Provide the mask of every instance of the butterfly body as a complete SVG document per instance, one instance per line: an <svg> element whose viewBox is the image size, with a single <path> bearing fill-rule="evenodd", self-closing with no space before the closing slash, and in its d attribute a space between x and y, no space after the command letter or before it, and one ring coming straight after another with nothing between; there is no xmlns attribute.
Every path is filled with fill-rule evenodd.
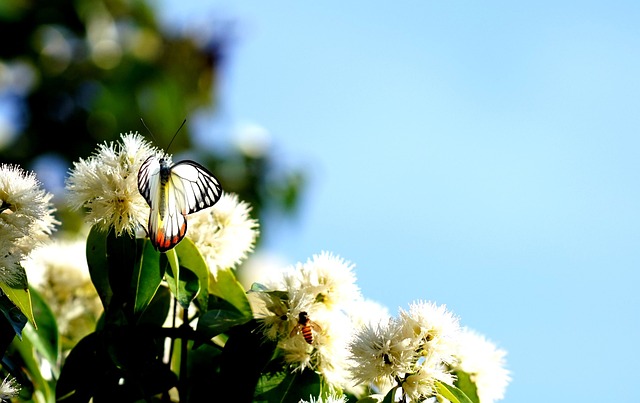
<svg viewBox="0 0 640 403"><path fill-rule="evenodd" d="M218 180L203 166L193 161L186 160L170 165L170 159L150 156L141 166L138 176L138 189L150 207L150 213L147 230L153 246L162 253L172 248L184 238L187 228L187 215L212 206L219 200L222 190Z"/></svg>

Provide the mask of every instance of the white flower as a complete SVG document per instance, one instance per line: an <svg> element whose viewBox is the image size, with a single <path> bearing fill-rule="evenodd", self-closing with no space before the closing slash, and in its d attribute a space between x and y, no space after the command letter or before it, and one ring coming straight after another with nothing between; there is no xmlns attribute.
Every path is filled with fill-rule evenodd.
<svg viewBox="0 0 640 403"><path fill-rule="evenodd" d="M220 199L212 208L192 214L189 218L189 230L186 236L194 241L199 250L205 258L210 269L214 273L221 269L233 268L244 260L248 253L252 251L259 232L257 220L250 217L251 208L249 204L238 200L238 196L230 193L223 193Z"/></svg>
<svg viewBox="0 0 640 403"><path fill-rule="evenodd" d="M453 362L453 357L457 344L457 338L460 331L459 320L443 305L439 306L431 302L418 301L410 304L409 311L400 310L400 315L399 319L401 323L403 336L407 338L413 339L413 343L421 350L421 354L426 355L434 355L445 363L449 363Z"/></svg>
<svg viewBox="0 0 640 403"><path fill-rule="evenodd" d="M359 288L356 284L356 278L352 264L339 257L327 252L323 252L318 255L314 255L303 264L299 263L294 267L290 268L284 275L284 281L290 289L295 289L309 295L315 303L321 304L326 310L334 310L339 309L348 310L352 304L362 298Z"/></svg>
<svg viewBox="0 0 640 403"><path fill-rule="evenodd" d="M56 222L53 216L54 210L50 201L53 196L44 191L32 172L26 172L17 166L2 164L0 168L0 249L0 282L16 285L23 282L24 272L18 265L33 249L43 244L49 237Z"/></svg>
<svg viewBox="0 0 640 403"><path fill-rule="evenodd" d="M357 333L351 344L351 360L353 364L352 375L355 381L366 386L372 386L380 391L396 386L402 387L403 393L413 401L420 401L435 396L435 382L439 381L451 384L454 378L445 364L453 362L454 342L459 331L458 320L443 306L437 306L431 303L418 302L410 305L409 311L401 310L398 318L382 319L377 323L373 321L365 323Z"/></svg>
<svg viewBox="0 0 640 403"><path fill-rule="evenodd" d="M121 142L100 145L94 154L88 158L75 163L66 182L69 206L74 209L86 208L87 212L86 221L91 224L95 224L105 231L113 228L118 236L124 233L135 234L136 230L148 220L149 209L148 205L138 190L138 173L142 164L149 156L154 154L160 157L160 152L143 139L138 133L121 134Z"/></svg>
<svg viewBox="0 0 640 403"><path fill-rule="evenodd" d="M275 279L262 290L249 293L256 317L261 323L261 328L266 338L278 341L278 347L286 363L294 370L311 369L321 374L328 383L340 386L348 386L349 351L348 346L354 327L346 313L346 308L356 299L360 298L360 292L354 283L355 279L350 265L340 258L327 253L315 256L304 264L298 263L284 271L280 279Z"/></svg>
<svg viewBox="0 0 640 403"><path fill-rule="evenodd" d="M91 281L85 256L85 242L81 240L55 240L54 242L34 251L24 263L25 268L32 284L43 297L54 314L62 340L63 348L70 348L82 338L94 330L98 318L102 311L102 306L94 286Z"/></svg>
<svg viewBox="0 0 640 403"><path fill-rule="evenodd" d="M0 385L0 401L3 401L11 399L18 395L22 387L17 383L16 379L11 377L7 375Z"/></svg>
<svg viewBox="0 0 640 403"><path fill-rule="evenodd" d="M347 403L346 396L342 395L330 394L329 396L322 398L324 397L318 397L310 396L308 401L304 400L301 399L299 403Z"/></svg>
<svg viewBox="0 0 640 403"><path fill-rule="evenodd" d="M498 348L490 341L483 336L470 329L463 328L459 338L458 348L456 354L457 361L453 368L461 370L470 375L471 379L476 385L478 396L481 403L491 403L503 399L506 388L511 379L509 371L505 367L505 361L506 351Z"/></svg>
<svg viewBox="0 0 640 403"><path fill-rule="evenodd" d="M411 340L402 338L400 324L395 320L391 318L375 323L367 323L357 332L350 346L351 360L354 364L352 371L354 380L361 384L385 385L397 383L404 375L412 370L412 365L417 359L417 355Z"/></svg>
<svg viewBox="0 0 640 403"><path fill-rule="evenodd" d="M388 321L391 317L388 308L375 301L366 298L355 302L352 304L348 313L356 330L366 325L374 325L381 322Z"/></svg>

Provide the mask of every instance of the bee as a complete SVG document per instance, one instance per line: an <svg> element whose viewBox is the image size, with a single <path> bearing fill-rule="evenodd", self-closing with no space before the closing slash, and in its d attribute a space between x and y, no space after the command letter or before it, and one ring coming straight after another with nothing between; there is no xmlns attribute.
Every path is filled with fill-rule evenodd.
<svg viewBox="0 0 640 403"><path fill-rule="evenodd" d="M310 319L308 313L302 310L299 314L298 322L292 331L290 335L292 337L296 334L301 333L305 340L309 344L313 344L313 332L319 332L322 330L321 327Z"/></svg>

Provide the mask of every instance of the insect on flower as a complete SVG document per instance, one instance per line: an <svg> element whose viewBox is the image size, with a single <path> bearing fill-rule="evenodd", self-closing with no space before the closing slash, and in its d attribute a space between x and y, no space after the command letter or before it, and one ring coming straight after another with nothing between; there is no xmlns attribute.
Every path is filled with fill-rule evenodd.
<svg viewBox="0 0 640 403"><path fill-rule="evenodd" d="M219 182L211 172L196 162L189 160L183 160L170 166L170 158L165 154L159 158L154 155L147 158L140 168L138 175L138 189L151 209L147 229L152 245L161 252L165 252L176 246L186 236L187 224L186 216L190 214L212 206L219 200L222 194L222 190Z"/></svg>
<svg viewBox="0 0 640 403"><path fill-rule="evenodd" d="M310 319L308 313L302 310L299 314L298 322L290 334L292 338L295 334L301 333L305 340L309 344L313 344L313 331L318 332L322 331L321 327Z"/></svg>

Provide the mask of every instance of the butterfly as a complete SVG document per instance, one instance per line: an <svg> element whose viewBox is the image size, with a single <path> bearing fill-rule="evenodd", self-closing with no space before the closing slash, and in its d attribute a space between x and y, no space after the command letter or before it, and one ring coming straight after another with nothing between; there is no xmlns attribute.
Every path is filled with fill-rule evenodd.
<svg viewBox="0 0 640 403"><path fill-rule="evenodd" d="M145 160L138 173L138 189L150 207L150 212L148 224L148 233L152 244L157 251L165 252L176 246L185 236L187 229L187 215L212 206L219 200L222 194L222 189L218 180L204 167L196 162L189 160L184 160L169 166L169 159L152 155Z"/></svg>

